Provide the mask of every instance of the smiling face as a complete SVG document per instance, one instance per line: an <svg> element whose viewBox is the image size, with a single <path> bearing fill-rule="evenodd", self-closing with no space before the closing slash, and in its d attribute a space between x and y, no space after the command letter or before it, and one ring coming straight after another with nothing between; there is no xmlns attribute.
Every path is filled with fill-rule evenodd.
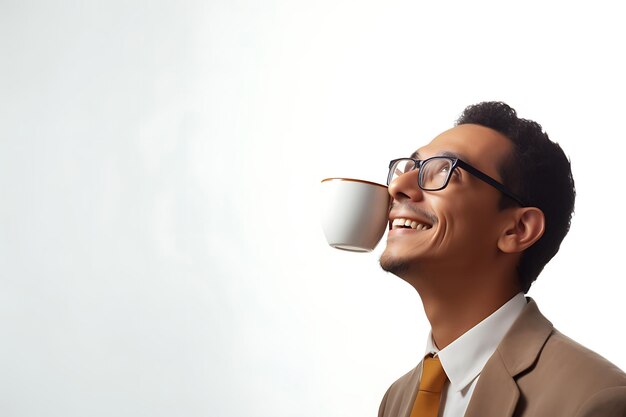
<svg viewBox="0 0 626 417"><path fill-rule="evenodd" d="M381 267L415 284L414 278L423 272L440 276L460 276L479 275L482 270L487 271L498 255L497 240L503 229L504 216L498 205L502 195L499 191L460 168L456 167L446 188L438 191L423 191L418 186L418 170L414 170L400 176L389 185L389 192L393 200L389 217L390 225L386 248L380 259ZM444 132L427 145L419 149L413 157L423 160L435 156L454 155L500 182L499 168L512 151L513 145L507 138L496 131L479 125L463 124Z"/></svg>

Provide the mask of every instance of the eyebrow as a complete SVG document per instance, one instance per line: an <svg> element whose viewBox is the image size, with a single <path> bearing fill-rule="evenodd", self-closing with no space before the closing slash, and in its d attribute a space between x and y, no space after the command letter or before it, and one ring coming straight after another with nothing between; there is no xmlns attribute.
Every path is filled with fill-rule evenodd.
<svg viewBox="0 0 626 417"><path fill-rule="evenodd" d="M443 156L455 158L463 160L466 160L462 156L456 153L449 151L444 151L439 154L434 156ZM411 158L420 160L421 159L420 155L418 151L416 151L411 154Z"/></svg>

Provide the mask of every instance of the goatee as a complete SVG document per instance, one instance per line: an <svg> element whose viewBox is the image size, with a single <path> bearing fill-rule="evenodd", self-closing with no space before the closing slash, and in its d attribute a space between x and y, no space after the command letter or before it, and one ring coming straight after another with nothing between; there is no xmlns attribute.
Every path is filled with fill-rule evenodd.
<svg viewBox="0 0 626 417"><path fill-rule="evenodd" d="M384 252L379 259L379 263L382 269L395 275L399 276L405 272L409 269L409 263L405 260L394 257Z"/></svg>

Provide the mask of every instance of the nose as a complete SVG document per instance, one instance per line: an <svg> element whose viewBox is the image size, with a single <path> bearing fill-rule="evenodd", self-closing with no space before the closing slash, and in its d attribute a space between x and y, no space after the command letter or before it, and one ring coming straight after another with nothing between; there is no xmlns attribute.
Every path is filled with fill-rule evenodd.
<svg viewBox="0 0 626 417"><path fill-rule="evenodd" d="M396 178L388 187L388 191L392 198L396 201L410 200L411 201L420 201L423 197L423 191L418 184L418 169L414 169Z"/></svg>

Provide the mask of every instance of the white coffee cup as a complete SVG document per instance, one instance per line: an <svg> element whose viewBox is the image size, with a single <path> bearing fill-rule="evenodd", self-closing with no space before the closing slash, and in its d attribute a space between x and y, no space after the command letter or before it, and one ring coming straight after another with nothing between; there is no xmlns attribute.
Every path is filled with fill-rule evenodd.
<svg viewBox="0 0 626 417"><path fill-rule="evenodd" d="M322 193L321 206L322 227L328 243L334 248L359 252L368 252L374 249L382 237L388 225L388 213L390 200L387 187L383 185L358 179L340 178L330 178L322 180Z"/></svg>

